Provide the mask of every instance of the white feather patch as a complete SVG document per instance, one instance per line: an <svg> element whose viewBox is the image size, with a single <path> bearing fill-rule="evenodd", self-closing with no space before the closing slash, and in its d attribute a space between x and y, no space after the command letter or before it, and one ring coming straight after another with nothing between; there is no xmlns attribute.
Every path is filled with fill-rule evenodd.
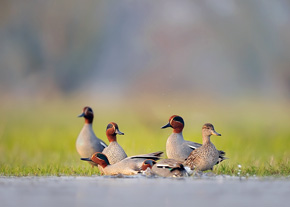
<svg viewBox="0 0 290 207"><path fill-rule="evenodd" d="M107 146L104 142L100 142L100 143L105 149Z"/></svg>
<svg viewBox="0 0 290 207"><path fill-rule="evenodd" d="M159 168L168 168L170 166L167 164L157 164L155 165Z"/></svg>
<svg viewBox="0 0 290 207"><path fill-rule="evenodd" d="M192 149L195 150L197 147L191 145L187 145Z"/></svg>
<svg viewBox="0 0 290 207"><path fill-rule="evenodd" d="M189 175L193 174L193 170L191 170L191 168L187 166L184 166L184 168Z"/></svg>

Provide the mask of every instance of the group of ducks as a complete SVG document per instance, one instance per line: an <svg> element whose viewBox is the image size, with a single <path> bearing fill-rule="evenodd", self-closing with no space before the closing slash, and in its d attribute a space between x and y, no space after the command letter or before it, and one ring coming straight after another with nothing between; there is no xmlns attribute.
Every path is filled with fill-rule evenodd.
<svg viewBox="0 0 290 207"><path fill-rule="evenodd" d="M112 121L107 125L106 134L110 145L108 145L96 136L93 130L92 125L94 117L93 110L88 106L83 108L83 113L78 116L80 117L84 117L85 123L76 141L76 148L82 160L87 161L93 166L97 166L103 175L133 175L142 172L152 175L156 175L164 177L181 177L190 175L195 171L201 171L212 170L213 166L221 162L226 159L224 151L217 150L213 143L210 140L211 135L221 136L222 135L216 132L213 125L209 123L204 124L202 128L202 144L184 140L182 133L184 126L184 121L181 116L174 115L169 118L169 123L162 127L162 129L170 127L173 128L173 132L168 138L166 144L166 152L168 159L161 159L163 152L160 151L152 153L133 156L128 157L124 150L117 141L117 135L125 135L119 129L118 125Z"/></svg>

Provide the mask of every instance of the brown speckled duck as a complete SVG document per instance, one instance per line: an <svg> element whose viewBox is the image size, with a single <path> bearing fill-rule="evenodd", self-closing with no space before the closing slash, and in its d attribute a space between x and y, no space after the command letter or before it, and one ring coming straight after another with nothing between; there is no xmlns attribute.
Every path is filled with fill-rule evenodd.
<svg viewBox="0 0 290 207"><path fill-rule="evenodd" d="M93 110L89 107L87 106L83 108L83 113L78 116L79 117L84 117L85 121L85 123L76 141L76 147L77 151L81 157L90 157L96 152L102 152L105 147L107 147L107 145L100 139L96 136L93 130L92 125L94 117L94 115ZM93 164L92 161L91 164Z"/></svg>
<svg viewBox="0 0 290 207"><path fill-rule="evenodd" d="M214 165L215 165L219 162L220 154L220 150L219 152L211 141L210 138L211 135L220 136L222 135L218 133L215 130L213 125L209 123L207 123L203 125L202 130L202 138L203 142L202 146L192 151L184 163L184 165L188 167L192 170L199 171L212 170Z"/></svg>

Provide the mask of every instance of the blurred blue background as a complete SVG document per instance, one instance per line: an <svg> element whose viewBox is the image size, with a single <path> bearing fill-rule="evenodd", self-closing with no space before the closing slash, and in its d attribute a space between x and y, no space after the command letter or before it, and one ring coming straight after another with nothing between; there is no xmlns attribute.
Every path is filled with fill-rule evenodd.
<svg viewBox="0 0 290 207"><path fill-rule="evenodd" d="M2 0L0 10L0 93L2 102L15 98L19 100L48 100L82 95L90 99L106 96L119 100L130 97L151 96L170 99L178 95L194 98L207 97L229 99L252 98L275 102L281 100L288 102L290 97L290 2L286 0L255 0L233 1L229 0L179 1L175 0L161 1L137 1L127 0L121 1L29 0L24 1L10 0Z"/></svg>

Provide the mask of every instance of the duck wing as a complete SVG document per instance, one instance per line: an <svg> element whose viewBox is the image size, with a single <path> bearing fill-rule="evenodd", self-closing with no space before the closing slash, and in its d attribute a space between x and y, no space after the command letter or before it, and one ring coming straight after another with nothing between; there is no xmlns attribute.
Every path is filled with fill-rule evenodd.
<svg viewBox="0 0 290 207"><path fill-rule="evenodd" d="M203 145L195 142L187 141L185 141L188 146L193 150L195 150L195 149L200 147Z"/></svg>
<svg viewBox="0 0 290 207"><path fill-rule="evenodd" d="M151 159L156 161L157 160L161 159L161 157L163 154L163 152L161 151L156 152L147 154L142 154L138 155L130 156L131 159L139 159L137 158L141 159L139 158L147 159Z"/></svg>
<svg viewBox="0 0 290 207"><path fill-rule="evenodd" d="M156 164L157 168L168 168L172 171L174 169L184 169L182 162L176 161L178 160L170 159L165 159L160 161Z"/></svg>
<svg viewBox="0 0 290 207"><path fill-rule="evenodd" d="M226 159L227 159L229 158L225 157L226 153L224 151L220 150L218 150L219 154L219 158L217 163L215 164L218 164Z"/></svg>
<svg viewBox="0 0 290 207"><path fill-rule="evenodd" d="M202 146L202 144L197 143L189 141L186 141L186 144L193 150L194 150ZM217 163L218 164L224 160L229 158L225 157L225 153L226 154L224 151L220 150L218 150L219 154L219 159Z"/></svg>

